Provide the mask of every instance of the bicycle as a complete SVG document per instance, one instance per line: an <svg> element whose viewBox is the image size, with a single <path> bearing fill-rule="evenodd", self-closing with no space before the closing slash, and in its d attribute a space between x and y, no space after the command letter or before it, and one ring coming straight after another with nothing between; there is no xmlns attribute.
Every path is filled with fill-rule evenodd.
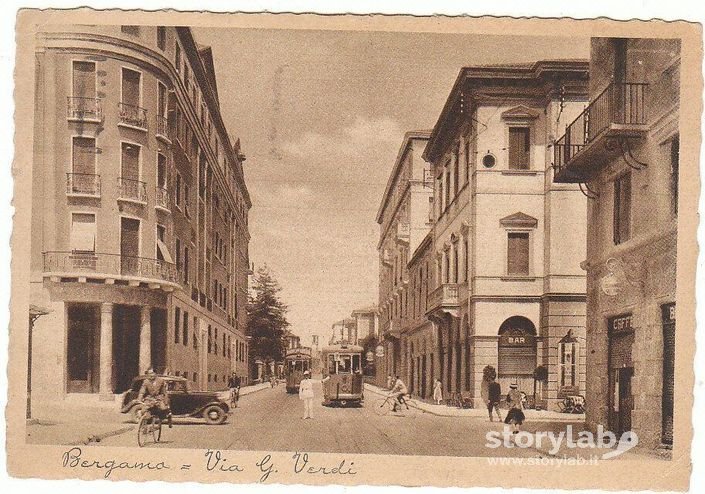
<svg viewBox="0 0 705 494"><path fill-rule="evenodd" d="M137 429L137 441L139 447L143 447L150 435L155 444L159 442L161 438L163 418L161 417L164 413L155 402L146 406L139 421Z"/></svg>
<svg viewBox="0 0 705 494"><path fill-rule="evenodd" d="M237 407L237 403L239 400L240 388L238 385L237 387L231 388L230 389L230 395L229 399L231 408L233 408Z"/></svg>
<svg viewBox="0 0 705 494"><path fill-rule="evenodd" d="M381 416L387 415L388 413L393 412L396 401L395 395L389 395L375 401L373 407L376 413ZM397 406L402 412L404 416L411 415L415 415L419 408L415 400L411 399L409 395L405 395L401 401L401 405L397 404Z"/></svg>

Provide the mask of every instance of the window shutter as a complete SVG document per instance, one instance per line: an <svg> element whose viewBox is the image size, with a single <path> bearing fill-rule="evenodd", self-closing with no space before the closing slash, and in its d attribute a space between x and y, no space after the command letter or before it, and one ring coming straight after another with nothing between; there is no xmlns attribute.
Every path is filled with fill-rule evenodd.
<svg viewBox="0 0 705 494"><path fill-rule="evenodd" d="M509 232L508 237L507 268L507 274L512 275L529 275L529 233L521 232Z"/></svg>
<svg viewBox="0 0 705 494"><path fill-rule="evenodd" d="M72 215L71 244L72 251L85 252L95 252L95 237L96 231L95 216L91 214L76 213Z"/></svg>
<svg viewBox="0 0 705 494"><path fill-rule="evenodd" d="M95 174L95 138L79 137L73 137L73 145L72 172L78 174Z"/></svg>
<svg viewBox="0 0 705 494"><path fill-rule="evenodd" d="M78 97L85 97L94 98L96 94L95 73L95 64L91 62L74 61L73 64L73 96Z"/></svg>
<svg viewBox="0 0 705 494"><path fill-rule="evenodd" d="M122 150L121 177L124 179L135 180L139 180L139 158L140 150L139 146L126 143L122 143Z"/></svg>
<svg viewBox="0 0 705 494"><path fill-rule="evenodd" d="M530 138L530 129L525 127L511 127L509 130L509 169L529 169Z"/></svg>

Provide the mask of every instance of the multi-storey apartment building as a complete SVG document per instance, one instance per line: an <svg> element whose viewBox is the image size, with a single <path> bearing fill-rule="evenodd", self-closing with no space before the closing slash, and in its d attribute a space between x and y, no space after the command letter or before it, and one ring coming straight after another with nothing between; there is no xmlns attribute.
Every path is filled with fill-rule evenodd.
<svg viewBox="0 0 705 494"><path fill-rule="evenodd" d="M385 385L387 374L396 375L402 373L402 333L409 328L410 320L407 315L411 298L407 265L411 256L429 231L432 219L430 215L430 201L433 195L432 181L428 164L421 157L430 136L429 131L412 131L405 134L386 186L377 215L376 220L380 227L380 238L377 246L379 254L379 321L384 356L377 356L376 373L378 384Z"/></svg>
<svg viewBox="0 0 705 494"><path fill-rule="evenodd" d="M429 294L435 285L433 281L435 262L432 230L427 235L413 253L408 264L410 302L407 308L407 328L402 334L401 340L402 360L402 374L410 393L425 398L432 397L435 376L440 364L438 353L438 332L436 324L426 317L428 306Z"/></svg>
<svg viewBox="0 0 705 494"><path fill-rule="evenodd" d="M639 436L639 445L653 448L673 442L676 300L676 254L678 199L680 46L678 40L593 38L591 42L590 69L590 104L567 128L555 147L556 183L579 183L589 195L587 214L587 343L591 350L587 356L587 422L594 430L599 424L619 433L632 430Z"/></svg>
<svg viewBox="0 0 705 494"><path fill-rule="evenodd" d="M576 186L553 184L551 144L558 134L584 107L587 95L588 61L558 60L521 64L462 68L425 149L424 158L431 163L434 182L434 226L435 288L429 293L427 315L438 326L435 375L440 379L445 393L462 393L479 407L481 402L483 367L492 365L504 390L512 383L532 396L539 366L548 370L548 379L539 379L537 399L550 408L564 395L585 393L585 274L579 266L585 255L585 198Z"/></svg>
<svg viewBox="0 0 705 494"><path fill-rule="evenodd" d="M354 329L355 338L352 342L353 344L357 344L364 339L377 336L379 319L378 318L378 311L376 306L354 309L351 313L351 317L355 322L355 331Z"/></svg>
<svg viewBox="0 0 705 494"><path fill-rule="evenodd" d="M232 143L221 117L211 49L197 44L189 28L153 26L73 26L47 28L37 39L31 266L31 303L50 312L34 323L33 382L36 397L54 399L77 393L111 397L127 388L132 378L150 368L186 377L199 389L224 387L231 371L247 376L246 312L250 199L245 185L239 141Z"/></svg>

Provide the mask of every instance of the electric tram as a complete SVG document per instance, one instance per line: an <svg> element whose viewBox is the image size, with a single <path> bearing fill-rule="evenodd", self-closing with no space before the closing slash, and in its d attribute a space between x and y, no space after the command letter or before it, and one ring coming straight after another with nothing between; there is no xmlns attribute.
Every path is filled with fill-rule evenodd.
<svg viewBox="0 0 705 494"><path fill-rule="evenodd" d="M324 405L337 405L344 406L350 404L360 405L364 398L363 388L362 357L364 349L360 346L343 343L323 347L321 356L323 371L323 382Z"/></svg>
<svg viewBox="0 0 705 494"><path fill-rule="evenodd" d="M299 386L305 371L311 371L311 349L307 347L300 347L296 348L288 349L285 358L284 370L286 377L286 389L287 393L294 393L298 392Z"/></svg>

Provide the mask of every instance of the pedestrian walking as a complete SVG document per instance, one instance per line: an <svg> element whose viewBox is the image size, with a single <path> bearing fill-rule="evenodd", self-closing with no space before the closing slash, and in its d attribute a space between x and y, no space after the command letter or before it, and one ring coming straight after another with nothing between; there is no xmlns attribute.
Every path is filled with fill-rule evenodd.
<svg viewBox="0 0 705 494"><path fill-rule="evenodd" d="M436 379L434 383L433 398L434 402L435 400L436 405L441 405L442 401L442 384L440 380L441 379Z"/></svg>
<svg viewBox="0 0 705 494"><path fill-rule="evenodd" d="M299 387L299 397L304 403L304 412L303 419L313 419L312 413L314 393L313 388L313 382L310 377L310 371L305 371Z"/></svg>
<svg viewBox="0 0 705 494"><path fill-rule="evenodd" d="M523 411L522 396L518 389L517 383L512 383L510 386L510 390L506 399L509 405L509 410L504 420L505 424L511 424L513 429L513 434L518 434L520 427L525 419L525 415Z"/></svg>
<svg viewBox="0 0 705 494"><path fill-rule="evenodd" d="M489 419L492 423L493 419L492 411L495 411L499 421L502 421L501 415L499 409L499 404L501 400L501 385L493 379L488 382L487 389L487 396L486 400L487 408L489 416Z"/></svg>
<svg viewBox="0 0 705 494"><path fill-rule="evenodd" d="M388 375L387 378L387 389L391 389L395 382L391 375Z"/></svg>

